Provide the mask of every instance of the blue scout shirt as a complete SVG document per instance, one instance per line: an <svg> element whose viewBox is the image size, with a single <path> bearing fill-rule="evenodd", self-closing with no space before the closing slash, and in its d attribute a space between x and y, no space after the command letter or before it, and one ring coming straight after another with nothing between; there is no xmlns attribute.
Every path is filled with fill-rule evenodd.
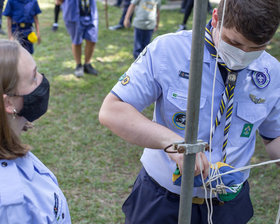
<svg viewBox="0 0 280 224"><path fill-rule="evenodd" d="M33 223L39 224L56 223L71 224L70 216L66 200L58 185L57 180L53 173L36 157L30 152L25 157L12 160L0 160L0 223L14 223L29 224Z"/></svg>
<svg viewBox="0 0 280 224"><path fill-rule="evenodd" d="M190 30L177 33L164 35L156 39L145 49L113 88L112 92L122 100L130 104L140 111L156 101L153 120L154 121L170 129L184 137L186 118L187 98L189 82L191 42L192 34ZM234 167L241 167L249 164L255 148L256 133L257 129L261 135L271 139L280 136L280 81L279 77L280 63L268 53L265 52L245 69L238 73L237 83L235 89L234 106L227 148L227 163ZM215 62L205 46L204 51L202 86L201 90L198 138L209 143L211 109L212 87L214 78ZM172 178L176 165L163 150L157 150L146 148L141 158L141 162L151 177L168 190L180 194L180 187L173 185ZM223 132L225 124L225 112L213 137L212 163L222 161L222 147L224 136ZM220 99L225 87L221 74L217 71L214 101L214 120L219 107ZM204 197L204 189L194 187L193 196ZM249 170L244 172L244 181L249 177ZM205 154L209 158L209 152Z"/></svg>
<svg viewBox="0 0 280 224"><path fill-rule="evenodd" d="M35 16L40 13L41 13L37 0L8 0L6 6L5 11L4 9L3 15L11 17L13 22L20 23L34 23L34 16Z"/></svg>
<svg viewBox="0 0 280 224"><path fill-rule="evenodd" d="M80 21L81 16L80 15L80 8L79 6L80 0L64 0L63 5L62 3L63 17L65 22L76 22ZM92 24L96 24L96 20L98 20L98 13L97 9L96 2L95 0L90 0L90 5L91 9L90 20Z"/></svg>

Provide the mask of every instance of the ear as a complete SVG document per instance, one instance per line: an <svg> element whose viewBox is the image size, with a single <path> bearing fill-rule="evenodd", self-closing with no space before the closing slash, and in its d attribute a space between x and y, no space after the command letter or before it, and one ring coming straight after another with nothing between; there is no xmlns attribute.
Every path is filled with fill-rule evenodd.
<svg viewBox="0 0 280 224"><path fill-rule="evenodd" d="M14 110L15 108L11 99L11 97L7 96L9 95L3 94L3 100L5 111L9 114L13 114L14 112Z"/></svg>
<svg viewBox="0 0 280 224"><path fill-rule="evenodd" d="M212 19L211 24L213 28L217 28L218 22L218 17L217 8L213 9L212 15Z"/></svg>

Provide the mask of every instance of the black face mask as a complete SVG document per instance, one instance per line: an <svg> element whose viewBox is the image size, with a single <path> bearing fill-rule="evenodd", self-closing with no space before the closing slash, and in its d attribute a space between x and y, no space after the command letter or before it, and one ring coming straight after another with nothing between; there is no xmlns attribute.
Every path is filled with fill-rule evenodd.
<svg viewBox="0 0 280 224"><path fill-rule="evenodd" d="M25 118L30 122L32 122L40 117L44 114L45 114L48 108L49 92L50 84L49 86L49 82L42 73L43 77L42 81L40 84L35 90L30 93L26 95L22 95L23 99L23 106L22 110L18 113L19 116L23 116Z"/></svg>

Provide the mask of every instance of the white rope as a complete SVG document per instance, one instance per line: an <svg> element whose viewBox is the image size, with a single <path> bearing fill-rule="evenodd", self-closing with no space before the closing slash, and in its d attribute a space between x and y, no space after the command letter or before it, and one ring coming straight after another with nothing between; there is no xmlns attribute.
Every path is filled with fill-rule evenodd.
<svg viewBox="0 0 280 224"><path fill-rule="evenodd" d="M211 164L213 165L212 172L209 172L208 180L205 185L205 183L203 178L202 169L202 165L200 156L199 155L200 170L201 178L203 185L203 186L205 193L205 199L207 207L208 215L208 224L213 224L212 217L213 213L212 194L215 191L217 194L217 186L218 186L222 189L227 189L233 192L233 193L237 193L234 190L227 186L225 186L223 182L221 177L228 174L234 173L240 171L242 171L256 167L270 164L280 162L280 159L274 160L270 160L268 161L242 167L234 169L224 173L220 173L218 168L216 164ZM206 184L208 185L209 183L210 187L210 194L209 198L210 202L210 207L209 207L207 199L207 189ZM280 220L280 204L279 202L279 207L277 215L275 224L279 224ZM213 188L211 183L216 180L217 182L215 190L214 188Z"/></svg>
<svg viewBox="0 0 280 224"><path fill-rule="evenodd" d="M212 139L213 123L214 115L213 117L214 104L215 86L217 73L218 65L218 49L215 50L217 50L215 67L213 81L212 91L211 108L211 116L210 123L211 121L210 128L209 147L209 157L210 165L212 162L212 152L211 154L212 148ZM210 212L209 210L208 202L206 199L207 204L208 214L208 223L210 224L214 223L212 221L213 210L212 195L213 190L211 182L210 183L210 198L209 196L210 203ZM227 0L224 1L224 2L222 18L221 25L220 24L219 42L221 41L221 37L223 26L225 10L226 2ZM207 191L202 174L202 172L201 171L201 176L203 184L204 189L206 193L205 196L207 199ZM209 171L209 176L211 175L210 172L210 168Z"/></svg>
<svg viewBox="0 0 280 224"><path fill-rule="evenodd" d="M209 178L208 182L210 186L210 198L209 196L210 204L210 208L207 199L207 190L206 185L204 181L201 168L202 168L201 159L199 156L201 175L201 177L205 194L205 199L207 207L208 213L208 222L209 224L213 224L212 217L213 213L213 209L212 196L213 190L211 182L217 180L217 185L218 183L218 179L220 180L220 184L219 185L225 189L228 189L232 191L232 189L228 187L223 184L221 176L236 172L245 170L260 166L261 166L273 163L280 162L280 159L276 160L272 160L264 162L257 164L250 165L238 168L235 168L235 169L222 174L221 173L216 171L219 169L213 169L216 170L211 173L209 168ZM209 159L211 165L212 163L212 139L213 123L214 115L213 117L214 104L214 100L215 88L218 65L218 60L219 50L218 46L216 49L217 51L215 67L214 74L212 90L211 109L211 117L210 121L211 123L210 127L209 148ZM223 27L225 10L226 2L228 0L225 0L224 3L222 16L222 20L220 26L219 38L219 42L221 42L221 36ZM279 224L280 220L280 204L279 202L279 207L275 224Z"/></svg>
<svg viewBox="0 0 280 224"><path fill-rule="evenodd" d="M207 206L208 222L209 224L213 224L212 221L211 212L212 204L210 209L208 201L207 198L208 200L207 196L208 194L205 182L204 181L202 172L203 168L202 170L202 164L200 155L199 153L198 160L199 158L200 171L201 179L202 181L205 194L204 193L206 205ZM210 205L212 201L210 198ZM211 199L211 196L210 197Z"/></svg>
<svg viewBox="0 0 280 224"><path fill-rule="evenodd" d="M209 183L210 191L209 199L210 201L210 208L209 206L207 198L207 190L206 185L203 178L202 172L202 168L201 159L199 155L200 170L201 178L203 185L203 186L205 193L205 199L207 207L208 215L208 222L209 224L213 224L212 218L213 212L213 205L212 200L213 188L211 183L216 180L217 182L216 187L216 191L218 184L220 188L227 189L231 191L234 191L229 187L225 186L222 181L222 176L225 175L236 172L253 168L259 166L261 166L273 163L280 162L280 159L276 160L272 160L264 162L257 164L250 165L238 168L235 169L222 174L219 171L217 167L215 167L211 173L209 168L209 178L207 182L208 185ZM212 163L212 139L213 123L214 115L213 117L214 103L215 88L218 65L218 61L219 49L217 46L216 50L217 50L215 67L214 74L212 90L211 109L211 117L210 121L211 123L210 127L209 148L209 159L211 165ZM220 26L219 38L219 42L221 42L221 36L223 27L225 10L226 2L228 0L225 0L224 3L222 16L222 20ZM279 202L279 207L275 224L279 224L280 216L280 204ZM219 182L218 180L220 180L220 184Z"/></svg>
<svg viewBox="0 0 280 224"><path fill-rule="evenodd" d="M270 164L280 162L280 159L276 159L278 160L271 160L264 162L263 162L256 164L246 166L238 168L236 168L233 170L228 171L228 172L218 174L215 176L211 178L213 178L212 181L216 180L217 179L222 176L233 173L240 171L242 171L256 167Z"/></svg>

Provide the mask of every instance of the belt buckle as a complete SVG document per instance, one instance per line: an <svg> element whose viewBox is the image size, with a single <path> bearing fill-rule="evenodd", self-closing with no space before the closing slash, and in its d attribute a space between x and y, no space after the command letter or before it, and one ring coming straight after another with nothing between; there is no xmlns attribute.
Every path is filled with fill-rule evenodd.
<svg viewBox="0 0 280 224"><path fill-rule="evenodd" d="M195 204L203 205L202 204L204 203L205 199L203 198L193 197L192 199L192 203Z"/></svg>
<svg viewBox="0 0 280 224"><path fill-rule="evenodd" d="M23 28L25 28L25 23L20 23L20 27Z"/></svg>

